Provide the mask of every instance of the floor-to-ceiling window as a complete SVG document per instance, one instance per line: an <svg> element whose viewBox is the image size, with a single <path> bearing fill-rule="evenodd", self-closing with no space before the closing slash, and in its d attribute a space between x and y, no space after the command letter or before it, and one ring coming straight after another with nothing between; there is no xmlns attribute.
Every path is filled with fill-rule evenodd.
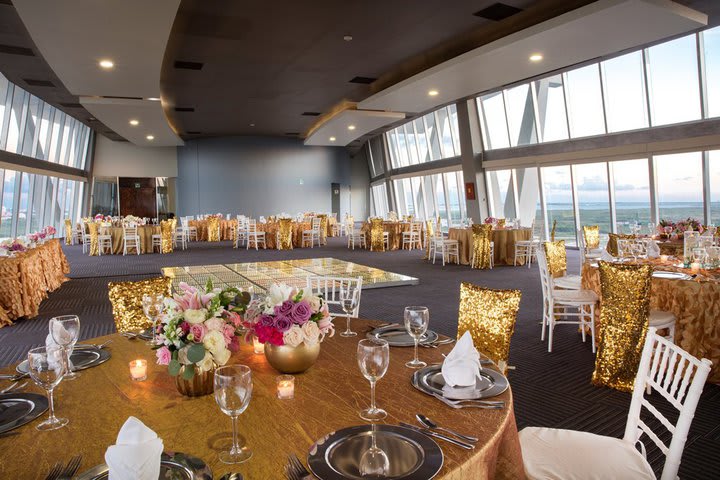
<svg viewBox="0 0 720 480"><path fill-rule="evenodd" d="M654 156L657 193L660 218L672 221L678 221L691 217L703 221L704 213L702 170L702 152L691 152L687 153Z"/></svg>
<svg viewBox="0 0 720 480"><path fill-rule="evenodd" d="M573 166L573 175L577 196L577 204L580 226L587 225L599 225L601 240L606 241L608 233L611 232L611 223L607 163L602 163L594 163L578 164Z"/></svg>
<svg viewBox="0 0 720 480"><path fill-rule="evenodd" d="M573 207L574 206L570 166L565 165L563 166L543 167L541 171L549 229L556 221L555 240L565 240L566 245L576 245L576 227Z"/></svg>
<svg viewBox="0 0 720 480"><path fill-rule="evenodd" d="M651 211L648 160L644 159L610 162L611 176L615 201L616 221L620 226L617 233L628 233L630 224L637 224L647 227L652 218Z"/></svg>
<svg viewBox="0 0 720 480"><path fill-rule="evenodd" d="M498 170L486 172L488 191L489 209L492 217L501 218L516 218L516 208L514 199L513 188L512 170Z"/></svg>

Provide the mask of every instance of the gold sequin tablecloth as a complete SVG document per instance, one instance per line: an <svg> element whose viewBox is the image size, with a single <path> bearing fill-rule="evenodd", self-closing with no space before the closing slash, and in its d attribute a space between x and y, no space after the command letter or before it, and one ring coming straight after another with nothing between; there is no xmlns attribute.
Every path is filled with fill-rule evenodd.
<svg viewBox="0 0 720 480"><path fill-rule="evenodd" d="M410 222L391 222L385 221L383 224L383 230L389 233L389 250L398 250L402 248L402 236L403 232L409 232L411 227ZM369 249L370 243L370 234L371 224L365 221L360 231L365 235L367 248ZM424 239L424 232L421 232L421 239Z"/></svg>
<svg viewBox="0 0 720 480"><path fill-rule="evenodd" d="M265 232L266 243L268 249L277 249L277 240L276 236L279 229L280 223L276 221L263 223L257 223L257 230ZM300 222L292 221L292 240L293 248L302 248L302 233L306 230L311 230L312 226L311 222Z"/></svg>
<svg viewBox="0 0 720 480"><path fill-rule="evenodd" d="M31 318L37 316L40 304L47 296L48 292L58 289L67 279L65 275L69 272L69 266L58 239L51 239L45 243L29 250L14 257L0 257L0 327L10 324L15 320L22 317Z"/></svg>
<svg viewBox="0 0 720 480"><path fill-rule="evenodd" d="M713 280L690 280L664 279L653 277L651 287L651 309L655 309L672 312L677 318L675 330L675 343L696 357L710 359L713 363L708 381L720 384L720 283ZM591 289L601 297L600 281L598 269L586 262L582 271L582 285L584 289ZM598 322L600 309L596 307L596 322ZM680 270L667 267L666 270Z"/></svg>
<svg viewBox="0 0 720 480"><path fill-rule="evenodd" d="M494 243L494 265L500 265L504 264L513 265L515 250L515 242L523 240L530 240L532 236L532 230L528 228L522 228L518 229L493 229L491 239ZM459 244L460 263L464 265L469 265L472 257L473 237L471 228L450 228L448 234L448 238L458 240ZM523 260L518 258L518 265L524 264Z"/></svg>
<svg viewBox="0 0 720 480"><path fill-rule="evenodd" d="M250 460L240 465L224 465L218 459L219 451L230 447L231 419L221 412L212 395L194 398L180 396L165 367L155 365L153 353L143 341L131 341L116 334L94 340L97 344L112 338L110 361L83 371L77 380L60 384L55 393L57 415L69 418L68 427L52 432L38 432L35 428L40 418L15 430L17 434L0 437L0 446L4 451L31 452L32 462L27 455L6 455L0 463L0 478L43 478L57 460L65 462L74 454L83 453L80 473L101 463L108 445L114 444L120 428L129 415L136 416L160 436L166 450L181 452L200 457L208 463L216 479L229 472L241 472L246 479L281 479L288 454L295 453L306 463L307 454L313 442L338 429L368 423L359 418L359 411L369 406L370 386L358 369L356 358L357 338L343 338L337 335L324 341L317 363L306 372L295 376L295 398L291 400L276 399L276 373L262 355L253 355L251 345L243 345L230 361L251 366L254 388L248 408L238 419L238 430L254 453ZM436 478L448 480L524 479L521 454L510 389L500 396L509 406L503 410L451 409L432 397L415 390L410 383L411 370L403 366L413 355L412 348L392 348L388 372L377 384L377 404L389 413L383 423L396 425L399 421L416 424L415 414L420 411L441 425L480 437L476 449L470 451L439 441L445 455L443 468ZM134 383L129 377L128 362L140 358L148 359L148 380ZM441 353L448 353L453 346L447 345L434 349L421 349L421 358L429 363L442 361ZM354 330L364 333L371 324L364 320L353 320ZM33 385L29 391L41 392Z"/></svg>
<svg viewBox="0 0 720 480"><path fill-rule="evenodd" d="M152 253L152 234L161 234L161 227L158 225L142 225L137 227L137 233L140 238L141 252L142 254ZM123 251L124 231L122 227L100 227L98 233L104 235L111 234L112 250L113 254L118 254L122 255ZM135 250L130 250L133 255Z"/></svg>
<svg viewBox="0 0 720 480"><path fill-rule="evenodd" d="M235 236L235 232L238 224L236 219L219 221L220 233L220 240L234 240ZM208 241L208 220L189 220L189 226L197 227L197 241Z"/></svg>

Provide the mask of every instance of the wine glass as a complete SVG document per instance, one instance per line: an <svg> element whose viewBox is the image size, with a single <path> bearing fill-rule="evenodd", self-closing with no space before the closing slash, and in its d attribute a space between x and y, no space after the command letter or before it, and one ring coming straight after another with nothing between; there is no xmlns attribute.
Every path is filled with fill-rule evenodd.
<svg viewBox="0 0 720 480"><path fill-rule="evenodd" d="M428 327L429 317L429 311L427 307L419 306L410 306L405 308L404 315L404 319L405 327L408 333L414 340L414 359L404 365L410 368L421 368L426 366L426 363L418 359L418 346L420 338L426 333Z"/></svg>
<svg viewBox="0 0 720 480"><path fill-rule="evenodd" d="M364 410L360 413L360 417L369 421L376 421L384 419L387 415L386 411L377 407L375 403L375 383L384 376L389 366L389 345L387 341L380 339L364 339L359 341L357 351L357 359L359 367L363 375L370 381L371 389L371 403L369 408Z"/></svg>
<svg viewBox="0 0 720 480"><path fill-rule="evenodd" d="M702 264L704 260L705 254L706 253L704 248L697 247L699 248L693 248L692 251L693 262L696 263Z"/></svg>
<svg viewBox="0 0 720 480"><path fill-rule="evenodd" d="M214 375L214 394L216 402L222 411L232 419L233 437L233 444L231 450L220 453L219 458L221 462L228 464L238 464L246 461L252 457L253 452L246 445L240 446L238 442L237 421L238 416L245 411L251 399L253 386L250 368L244 365L229 365L218 368Z"/></svg>
<svg viewBox="0 0 720 480"><path fill-rule="evenodd" d="M361 476L369 476L375 478L386 478L390 469L389 459L386 453L376 445L376 424L372 422L370 435L371 439L371 447L364 451L360 459L358 467Z"/></svg>
<svg viewBox="0 0 720 480"><path fill-rule="evenodd" d="M164 309L164 296L161 294L144 294L142 298L142 304L143 310L146 316L152 323L152 339L148 342L153 345L157 332L157 322L158 318Z"/></svg>
<svg viewBox="0 0 720 480"><path fill-rule="evenodd" d="M350 329L350 317L354 312L359 302L360 292L357 288L355 288L350 285L341 285L340 294L342 307L346 314L346 330L338 334L343 337L352 337L358 334Z"/></svg>
<svg viewBox="0 0 720 480"><path fill-rule="evenodd" d="M74 380L80 375L72 370L71 356L74 346L79 338L80 322L78 317L74 315L65 315L63 316L53 317L49 322L49 328L50 334L53 340L62 350L66 364L66 372L64 376L65 380Z"/></svg>
<svg viewBox="0 0 720 480"><path fill-rule="evenodd" d="M28 352L28 369L31 379L39 386L47 391L49 406L49 418L36 426L36 428L41 431L53 430L61 428L70 423L67 418L57 418L54 413L53 390L61 381L65 375L67 365L63 349L57 345L52 347L40 347L32 349Z"/></svg>

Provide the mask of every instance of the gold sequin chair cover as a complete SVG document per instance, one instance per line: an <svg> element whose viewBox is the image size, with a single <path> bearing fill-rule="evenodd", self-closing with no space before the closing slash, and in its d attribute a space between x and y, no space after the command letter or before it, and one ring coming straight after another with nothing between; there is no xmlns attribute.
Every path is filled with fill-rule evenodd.
<svg viewBox="0 0 720 480"><path fill-rule="evenodd" d="M615 264L602 261L598 263L602 296L599 332L599 343L592 380L594 385L610 387L621 391L632 392L641 356L649 321L651 280L653 267L649 265Z"/></svg>
<svg viewBox="0 0 720 480"><path fill-rule="evenodd" d="M553 278L561 277L564 276L567 269L567 261L565 245L565 240L560 240L556 242L544 242L543 245L544 251L547 259L548 271Z"/></svg>
<svg viewBox="0 0 720 480"><path fill-rule="evenodd" d="M70 219L65 219L64 223L65 227L65 244L67 245L71 245L72 241L72 224Z"/></svg>
<svg viewBox="0 0 720 480"><path fill-rule="evenodd" d="M616 234L610 233L608 237L608 242L606 247L606 251L611 255L615 257L619 256L618 244L618 240L625 239L632 239L637 238L631 234Z"/></svg>
<svg viewBox="0 0 720 480"><path fill-rule="evenodd" d="M289 250L293 249L293 223L292 219L286 218L281 218L278 223L278 227L277 238L278 238L277 247L278 250Z"/></svg>
<svg viewBox="0 0 720 480"><path fill-rule="evenodd" d="M171 285L172 279L168 277L160 277L146 280L122 282L109 282L108 287L109 291L108 295L111 302L116 326L118 332L137 331L149 327L151 323L144 313L142 306L142 296L149 294L161 294L167 296L171 295Z"/></svg>
<svg viewBox="0 0 720 480"><path fill-rule="evenodd" d="M491 264L491 249L490 249L492 225L490 224L472 224L473 240L473 257L474 261L471 266L471 268L480 269L485 269L490 268Z"/></svg>
<svg viewBox="0 0 720 480"><path fill-rule="evenodd" d="M466 331L470 331L475 347L498 365L502 364L507 365L511 340L522 293L518 290L494 290L464 282L460 286L460 298L458 328L458 340Z"/></svg>
<svg viewBox="0 0 720 480"><path fill-rule="evenodd" d="M207 218L208 236L208 242L219 242L220 240L219 230L220 222L219 218L215 217Z"/></svg>
<svg viewBox="0 0 720 480"><path fill-rule="evenodd" d="M370 251L385 251L384 233L384 229L383 220L379 218L371 218L370 239Z"/></svg>
<svg viewBox="0 0 720 480"><path fill-rule="evenodd" d="M425 254L424 259L429 259L429 253L430 245L435 235L435 226L433 220L426 220L426 250Z"/></svg>
<svg viewBox="0 0 720 480"><path fill-rule="evenodd" d="M583 235L586 249L590 250L599 248L600 242L599 229L599 225L593 225L591 226L583 226Z"/></svg>
<svg viewBox="0 0 720 480"><path fill-rule="evenodd" d="M99 224L95 222L88 222L87 226L90 237L90 246L89 255L94 256L99 256L98 232L99 234Z"/></svg>
<svg viewBox="0 0 720 480"><path fill-rule="evenodd" d="M326 214L319 214L318 216L320 219L320 243L324 245L325 244L327 243L327 240L328 218Z"/></svg>
<svg viewBox="0 0 720 480"><path fill-rule="evenodd" d="M165 220L161 221L160 225L161 229L161 250L163 254L169 253L173 253L173 237L176 227L176 219L169 220Z"/></svg>

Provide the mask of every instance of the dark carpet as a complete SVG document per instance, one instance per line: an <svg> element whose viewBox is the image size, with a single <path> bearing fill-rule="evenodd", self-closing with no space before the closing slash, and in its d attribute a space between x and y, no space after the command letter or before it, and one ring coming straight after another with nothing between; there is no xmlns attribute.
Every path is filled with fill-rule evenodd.
<svg viewBox="0 0 720 480"><path fill-rule="evenodd" d="M419 252L370 252L363 250L348 250L341 239L329 239L328 245L321 248L286 251L233 250L228 241L217 244L193 243L188 250L166 255L115 256L91 257L82 254L80 246L65 247L65 252L71 265L71 279L42 303L39 317L0 329L0 366L21 360L28 349L44 342L48 319L56 315L74 313L81 317L83 339L115 332L107 290L107 282L140 279L158 275L163 266L201 265L318 257L333 257L420 278L420 285L364 290L361 305L361 316L387 321L400 321L405 305L427 305L431 313L431 328L448 335L456 334L460 283L465 281L493 288L519 288L523 295L511 348L510 364L516 367L509 375L515 400L517 427L538 426L575 429L622 438L631 395L589 384L595 360L589 341L583 344L575 328L561 325L556 328L553 354L547 353L547 344L540 341L541 293L537 267L497 267L490 271L473 270L466 266L430 264L422 260ZM720 386L708 384L704 389L686 446L679 477L689 479L718 478L720 460ZM665 457L647 440L649 460L659 475ZM579 256L575 250L569 253L569 270L576 273L579 267ZM660 395L653 394L653 403L673 420L673 410L655 399Z"/></svg>

